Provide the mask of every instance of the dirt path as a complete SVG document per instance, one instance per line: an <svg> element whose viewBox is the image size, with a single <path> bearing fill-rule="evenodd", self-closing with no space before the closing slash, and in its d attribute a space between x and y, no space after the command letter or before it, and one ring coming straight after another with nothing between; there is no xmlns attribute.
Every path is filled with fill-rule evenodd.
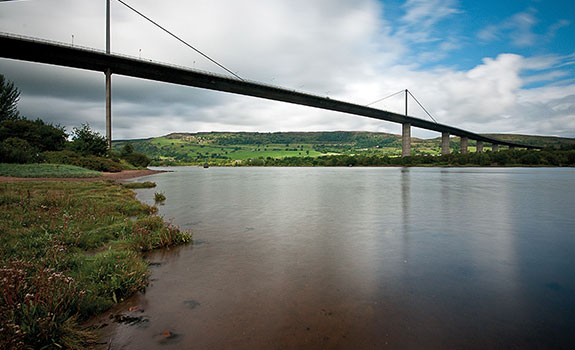
<svg viewBox="0 0 575 350"><path fill-rule="evenodd" d="M123 182L124 180L165 172L163 171L146 169L144 170L124 170L120 172L112 173L103 172L103 177L83 178L28 178L12 177L0 176L0 182L27 181L88 181L113 180L119 182Z"/></svg>

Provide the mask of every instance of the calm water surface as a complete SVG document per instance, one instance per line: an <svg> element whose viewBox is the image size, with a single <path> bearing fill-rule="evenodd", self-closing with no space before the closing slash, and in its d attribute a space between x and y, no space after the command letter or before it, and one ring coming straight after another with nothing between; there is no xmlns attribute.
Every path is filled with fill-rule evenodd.
<svg viewBox="0 0 575 350"><path fill-rule="evenodd" d="M105 341L111 339L112 349L164 349L365 348L574 348L575 336L575 169L513 168L496 169L464 168L211 168L180 167L166 173L139 179L158 183L156 190L138 190L138 198L152 205L154 191L163 191L168 199L158 210L167 219L194 233L195 245L152 254L151 286L122 306L123 313L142 317L148 321L134 325L114 324L106 328ZM137 305L139 310L127 311Z"/></svg>

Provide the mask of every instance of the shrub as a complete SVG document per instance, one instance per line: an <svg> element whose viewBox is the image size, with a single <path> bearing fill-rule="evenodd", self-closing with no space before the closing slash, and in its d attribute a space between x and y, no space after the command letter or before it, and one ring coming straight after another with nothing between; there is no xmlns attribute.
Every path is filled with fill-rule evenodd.
<svg viewBox="0 0 575 350"><path fill-rule="evenodd" d="M121 164L110 159L105 158L92 155L88 156L82 156L70 150L64 150L66 151L50 152L45 152L41 154L41 157L46 163L75 165L92 170L108 172L120 172L123 168Z"/></svg>
<svg viewBox="0 0 575 350"><path fill-rule="evenodd" d="M23 119L18 119L16 120L5 120L0 123L0 140L4 140L11 137L17 137L26 141L33 147L42 152L60 150L64 148L67 136L63 128L44 123L42 120L38 119L34 121Z"/></svg>
<svg viewBox="0 0 575 350"><path fill-rule="evenodd" d="M7 163L29 163L36 159L36 150L25 140L18 138L14 137L12 138L8 138L0 142L0 162Z"/></svg>
<svg viewBox="0 0 575 350"><path fill-rule="evenodd" d="M100 157L95 156L91 155L93 156L81 157L78 159L78 163L77 165L85 168L98 171L111 172L119 172L123 169L120 164L112 161L112 160Z"/></svg>
<svg viewBox="0 0 575 350"><path fill-rule="evenodd" d="M145 154L133 152L123 156L122 158L129 162L131 164L137 167L147 167L151 161Z"/></svg>
<svg viewBox="0 0 575 350"><path fill-rule="evenodd" d="M108 150L106 138L101 135L97 132L92 130L88 124L82 124L81 128L75 128L72 137L72 141L70 145L70 149L75 152L85 156L91 155L100 156L105 156Z"/></svg>
<svg viewBox="0 0 575 350"><path fill-rule="evenodd" d="M166 196L162 193L155 192L154 197L155 201L157 202L161 202L166 200Z"/></svg>

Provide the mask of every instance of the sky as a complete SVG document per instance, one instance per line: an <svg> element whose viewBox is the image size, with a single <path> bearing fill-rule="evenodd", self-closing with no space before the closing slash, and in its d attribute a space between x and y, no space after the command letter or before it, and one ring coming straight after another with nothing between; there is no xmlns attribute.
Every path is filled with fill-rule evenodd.
<svg viewBox="0 0 575 350"><path fill-rule="evenodd" d="M575 2L570 0L482 0L313 0L164 0L123 0L243 78L364 105L408 88L438 122L479 133L507 133L575 137ZM400 133L401 126L394 123L273 101L114 75L112 79L113 139L128 139L155 137L174 132L228 131L322 131L349 130ZM19 109L24 116L65 126L68 132L84 123L105 134L105 76L101 73L0 58L0 72L21 90ZM21 1L0 1L0 31L97 49L105 50L105 0L25 0ZM223 70L154 26L116 0L111 0L111 46L114 53L223 74ZM400 94L371 106L404 114L404 97ZM407 109L410 115L424 119L430 118L411 98ZM412 128L412 136L426 138L439 137L436 132Z"/></svg>

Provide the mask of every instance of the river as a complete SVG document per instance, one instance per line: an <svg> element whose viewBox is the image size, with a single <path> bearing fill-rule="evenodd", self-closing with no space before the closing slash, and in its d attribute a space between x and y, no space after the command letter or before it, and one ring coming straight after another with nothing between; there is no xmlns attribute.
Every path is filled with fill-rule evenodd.
<svg viewBox="0 0 575 350"><path fill-rule="evenodd" d="M143 321L130 324L113 323L104 328L104 341L110 341L112 349L215 349L272 349L331 348L356 349L387 348L571 348L575 342L575 168L219 168L175 167L169 172L138 179L157 182L157 188L137 190L138 199L153 205L154 191L165 193L167 199L158 212L174 224L194 232L194 245L151 253L151 283L144 293L139 293L115 310Z"/></svg>

